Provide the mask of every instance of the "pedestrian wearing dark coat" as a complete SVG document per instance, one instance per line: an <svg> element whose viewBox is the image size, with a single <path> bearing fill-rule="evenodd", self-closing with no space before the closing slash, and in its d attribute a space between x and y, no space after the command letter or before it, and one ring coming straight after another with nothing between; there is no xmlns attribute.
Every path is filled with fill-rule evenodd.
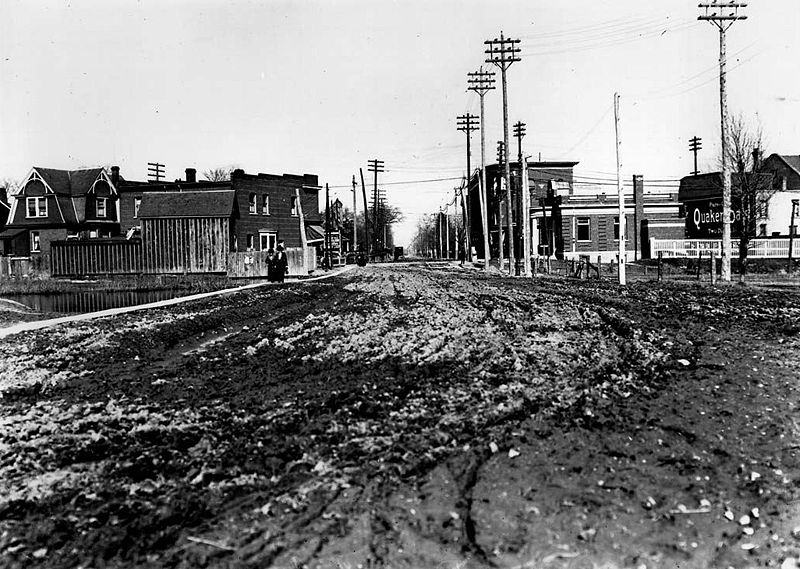
<svg viewBox="0 0 800 569"><path fill-rule="evenodd" d="M275 282L275 252L271 247L267 253L267 278L269 282Z"/></svg>
<svg viewBox="0 0 800 569"><path fill-rule="evenodd" d="M288 260L285 252L283 246L279 243L274 259L274 280L281 283L284 282L285 275L288 271Z"/></svg>

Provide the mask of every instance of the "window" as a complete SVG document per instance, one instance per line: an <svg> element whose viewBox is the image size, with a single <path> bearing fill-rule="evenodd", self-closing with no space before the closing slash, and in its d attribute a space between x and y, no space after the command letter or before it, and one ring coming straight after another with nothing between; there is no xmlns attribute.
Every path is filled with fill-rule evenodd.
<svg viewBox="0 0 800 569"><path fill-rule="evenodd" d="M41 197L27 197L27 218L42 217L47 217L47 198L43 196Z"/></svg>
<svg viewBox="0 0 800 569"><path fill-rule="evenodd" d="M107 198L96 198L96 214L98 218L103 218L107 217Z"/></svg>
<svg viewBox="0 0 800 569"><path fill-rule="evenodd" d="M98 238L98 231L99 230L93 229L89 231L89 238L93 239Z"/></svg>
<svg viewBox="0 0 800 569"><path fill-rule="evenodd" d="M256 194L250 192L249 197L249 213L252 214L256 214L257 212L256 199Z"/></svg>
<svg viewBox="0 0 800 569"><path fill-rule="evenodd" d="M134 200L134 213L133 217L138 219L139 213L139 212L142 200L142 197L135 197Z"/></svg>
<svg viewBox="0 0 800 569"><path fill-rule="evenodd" d="M261 212L264 215L270 215L269 206L269 196L264 194L263 198Z"/></svg>
<svg viewBox="0 0 800 569"><path fill-rule="evenodd" d="M577 241L591 241L590 226L590 219L587 217L577 217Z"/></svg>
<svg viewBox="0 0 800 569"><path fill-rule="evenodd" d="M297 198L298 197L295 196L291 197L291 215L294 216L298 216Z"/></svg>
<svg viewBox="0 0 800 569"><path fill-rule="evenodd" d="M247 234L246 239L247 247L247 251L253 251L255 248L254 243L255 243L253 234Z"/></svg>
<svg viewBox="0 0 800 569"><path fill-rule="evenodd" d="M763 223L759 225L759 236L764 237L768 236L767 235L767 224Z"/></svg>
<svg viewBox="0 0 800 569"><path fill-rule="evenodd" d="M40 233L37 231L30 231L30 252L40 252L41 250L40 237Z"/></svg>
<svg viewBox="0 0 800 569"><path fill-rule="evenodd" d="M614 216L613 236L614 240L619 240L619 216L615 217ZM625 240L629 239L628 238L628 224L626 218L625 231Z"/></svg>
<svg viewBox="0 0 800 569"><path fill-rule="evenodd" d="M262 251L275 250L277 241L277 237L276 233L259 233L260 243L260 248Z"/></svg>

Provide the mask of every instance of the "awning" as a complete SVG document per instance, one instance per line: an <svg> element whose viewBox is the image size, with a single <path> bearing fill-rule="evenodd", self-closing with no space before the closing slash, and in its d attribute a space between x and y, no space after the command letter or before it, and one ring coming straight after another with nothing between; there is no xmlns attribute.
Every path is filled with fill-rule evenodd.
<svg viewBox="0 0 800 569"><path fill-rule="evenodd" d="M324 241L325 232L322 226L316 225L306 225L306 239L309 244L320 242Z"/></svg>
<svg viewBox="0 0 800 569"><path fill-rule="evenodd" d="M0 240L14 238L27 231L26 229L6 229L0 233Z"/></svg>

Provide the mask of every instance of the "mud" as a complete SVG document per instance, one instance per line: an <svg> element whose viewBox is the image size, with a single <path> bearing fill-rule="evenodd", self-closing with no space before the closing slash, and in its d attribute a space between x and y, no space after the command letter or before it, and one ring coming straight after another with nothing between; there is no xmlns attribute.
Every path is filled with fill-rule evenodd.
<svg viewBox="0 0 800 569"><path fill-rule="evenodd" d="M18 567L769 567L800 556L800 514L796 507L800 469L797 419L800 312L793 292L638 282L624 290L606 282L507 279L455 268L386 267L361 268L331 282L290 284L11 336L0 349L0 566Z"/></svg>

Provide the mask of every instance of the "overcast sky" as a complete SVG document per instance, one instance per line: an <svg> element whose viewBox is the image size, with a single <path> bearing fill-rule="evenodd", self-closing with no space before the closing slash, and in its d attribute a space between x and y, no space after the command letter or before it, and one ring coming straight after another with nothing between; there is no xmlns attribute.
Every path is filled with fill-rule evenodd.
<svg viewBox="0 0 800 569"><path fill-rule="evenodd" d="M454 128L457 114L480 112L478 96L466 90L466 74L484 64L484 41L500 35L521 39L522 59L508 69L509 121L527 123L524 151L535 158L580 161L576 171L587 180L610 178L615 171L613 93L620 92L623 175L643 174L646 179L677 179L693 170L688 138L702 136L701 170L715 169L719 137L718 32L710 23L697 21L697 0L641 1L552 0L340 1L150 0L1 1L0 18L5 24L0 43L0 177L22 178L33 165L66 169L117 164L128 179L146 179L148 161L165 162L168 180L182 177L186 166L204 170L234 163L248 172L316 174L347 204L351 204L350 180L372 158L385 160L388 201L404 210L407 220L397 231L400 243L406 243L419 216L444 206L465 170L465 135ZM796 0L752 0L745 12L750 19L735 24L728 33L730 109L764 128L768 152L800 154L800 2ZM486 96L487 158L494 161L497 141L503 139L500 85ZM473 166L480 163L478 132L473 137Z"/></svg>

